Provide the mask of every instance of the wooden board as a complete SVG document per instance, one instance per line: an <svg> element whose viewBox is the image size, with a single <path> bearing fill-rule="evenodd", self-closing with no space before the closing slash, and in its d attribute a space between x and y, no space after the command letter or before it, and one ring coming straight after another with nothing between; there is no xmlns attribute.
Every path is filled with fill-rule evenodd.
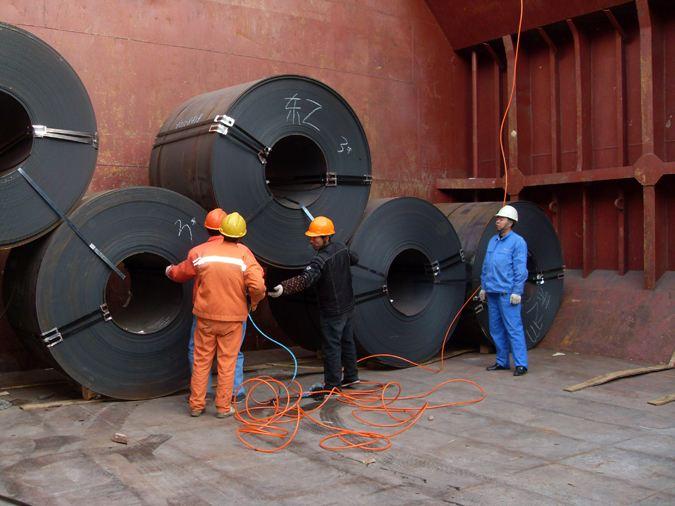
<svg viewBox="0 0 675 506"><path fill-rule="evenodd" d="M648 404L659 406L667 404L667 403L675 401L675 393L673 394L665 395L665 396L652 400L648 401Z"/></svg>
<svg viewBox="0 0 675 506"><path fill-rule="evenodd" d="M644 367L624 370L609 373L592 378L584 382L564 388L563 390L569 392L574 392L586 388L599 385L622 378L635 376L655 372L672 369L675 368L675 353L674 351L668 364Z"/></svg>

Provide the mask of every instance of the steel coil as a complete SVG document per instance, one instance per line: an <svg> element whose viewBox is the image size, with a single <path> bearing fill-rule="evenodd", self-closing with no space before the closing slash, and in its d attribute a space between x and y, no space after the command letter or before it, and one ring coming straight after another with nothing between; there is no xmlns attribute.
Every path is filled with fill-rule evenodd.
<svg viewBox="0 0 675 506"><path fill-rule="evenodd" d="M86 90L75 72L62 56L34 35L15 27L0 22L0 108L2 115L0 128L0 248L12 247L29 241L46 233L59 223L59 217L28 184L16 169L21 166L45 191L55 203L59 210L66 213L75 207L88 187L95 167L97 155L96 122L93 109Z"/></svg>
<svg viewBox="0 0 675 506"><path fill-rule="evenodd" d="M522 316L528 349L537 345L545 336L552 324L562 301L564 268L561 247L556 233L548 217L533 203L521 201L509 203L518 210L519 220L514 230L525 239L528 247L528 266L529 275L522 304ZM467 295L480 286L480 276L488 241L495 235L494 216L503 204L499 202L437 204L438 208L447 216L460 237L470 271ZM467 327L476 329L476 334L486 339L491 343L486 305L475 297L473 305L465 311Z"/></svg>
<svg viewBox="0 0 675 506"><path fill-rule="evenodd" d="M354 313L355 338L362 354L391 354L416 362L424 361L439 353L445 332L464 300L466 280L466 268L463 262L459 239L450 223L432 204L418 198L402 198L373 200L368 206L363 219L349 245L359 255L359 264L352 267L352 279L357 304ZM305 347L316 348L320 342L316 305L311 294L306 294L304 304L300 298L282 298L270 301L274 315L289 336ZM409 365L394 358L382 357L377 360L390 366L399 367ZM271 272L270 284L278 278L278 273Z"/></svg>
<svg viewBox="0 0 675 506"><path fill-rule="evenodd" d="M206 212L195 203L171 191L155 188L129 188L103 193L87 200L69 216L83 235L126 275L124 281L64 223L47 237L11 251L4 281L5 294L12 286L16 290L7 316L19 335L43 349L49 344L49 355L62 370L78 383L100 394L121 399L143 399L169 394L185 386L188 379L187 344L192 318L192 286L173 283L166 278L164 272L166 265L183 260L191 247L206 240L207 236L202 225Z"/></svg>
<svg viewBox="0 0 675 506"><path fill-rule="evenodd" d="M150 183L182 193L208 208L219 206L229 212L237 210L249 221L249 232L244 241L259 258L267 264L283 268L298 268L306 264L314 253L303 237L310 216L328 215L337 223L337 240L348 241L358 224L369 195L371 167L369 148L364 131L355 113L343 98L328 86L307 77L283 75L216 91L195 97L178 107L167 119L157 135L150 162Z"/></svg>

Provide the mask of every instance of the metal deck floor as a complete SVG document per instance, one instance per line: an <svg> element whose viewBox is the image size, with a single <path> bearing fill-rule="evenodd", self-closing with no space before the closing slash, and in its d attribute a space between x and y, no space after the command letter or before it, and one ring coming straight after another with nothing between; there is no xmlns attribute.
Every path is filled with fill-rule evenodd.
<svg viewBox="0 0 675 506"><path fill-rule="evenodd" d="M444 372L434 375L418 369L390 371L362 370L362 378L381 381L387 379L402 381L407 394L427 389L443 379L462 376L479 382L488 392L487 400L468 407L437 410L424 416L417 426L394 440L391 450L381 453L354 451L335 453L322 450L317 444L324 432L304 422L296 441L278 454L263 454L246 449L236 438L234 419L217 420L211 406L201 418L188 417L184 394L142 402L104 402L28 411L13 407L0 412L0 494L32 504L117 504L184 505L250 503L303 504L410 504L415 503L492 504L675 504L675 403L658 407L647 405L647 401L675 391L675 369L627 379L573 393L562 392L562 388L602 373L637 366L620 360L571 354L553 357L553 350L538 348L530 353L530 374L517 379L507 372L488 372L483 369L494 360L494 355L469 354L447 360ZM347 407L331 400L320 416L337 424L355 425ZM467 387L455 385L434 396L431 400L460 400L474 395ZM116 431L130 436L128 446L110 442ZM320 377L315 375L301 378L308 385Z"/></svg>

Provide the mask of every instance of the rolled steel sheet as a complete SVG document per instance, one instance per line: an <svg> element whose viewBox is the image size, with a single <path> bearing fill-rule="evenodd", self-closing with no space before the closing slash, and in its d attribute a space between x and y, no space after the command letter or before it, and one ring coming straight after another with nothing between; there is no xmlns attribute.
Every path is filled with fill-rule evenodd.
<svg viewBox="0 0 675 506"><path fill-rule="evenodd" d="M365 133L357 116L347 102L336 92L324 84L306 77L283 75L216 91L195 97L178 107L168 118L157 135L150 162L151 184L173 190L192 198L206 208L221 207L229 212L236 210L248 220L249 231L243 242L266 264L283 268L299 268L308 263L313 254L303 235L309 221L309 216L328 215L337 223L336 239L346 242L358 224L368 200L371 169L370 153Z"/></svg>
<svg viewBox="0 0 675 506"><path fill-rule="evenodd" d="M0 248L13 247L41 236L56 226L60 220L58 216L18 173L17 168L21 167L41 186L62 212L67 213L75 207L88 187L96 164L96 122L94 112L86 90L76 73L61 55L48 45L30 33L0 22L0 110L2 114L0 127Z"/></svg>
<svg viewBox="0 0 675 506"><path fill-rule="evenodd" d="M449 221L431 204L421 199L405 197L401 198L375 200L369 203L363 219L348 246L359 256L359 264L351 268L354 291L357 303L354 312L355 337L361 354L391 354L416 362L423 362L439 352L445 332L465 299L466 268L463 262L459 239ZM270 301L273 312L279 323L289 336L305 347L315 348L320 346L317 307L311 293L304 295L305 299L289 297ZM393 367L404 367L408 364L394 358L382 357L377 360ZM270 285L279 279L279 273L270 272Z"/></svg>
<svg viewBox="0 0 675 506"><path fill-rule="evenodd" d="M53 338L56 344L48 349L49 356L72 379L95 392L119 399L144 399L168 394L186 386L188 377L187 344L192 318L192 285L172 283L164 274L166 265L184 260L190 248L206 240L207 236L202 224L206 213L200 206L181 195L160 188L128 188L100 194L85 201L70 217L83 235L127 276L123 281L64 223L44 239L12 250L7 264L4 282L5 293L14 286L14 297L7 316L17 333L36 347L46 350L43 337ZM88 315L88 324L81 328L72 324ZM63 341L58 343L56 331L63 333ZM107 308L110 320L103 319ZM73 329L69 336L66 329Z"/></svg>
<svg viewBox="0 0 675 506"><path fill-rule="evenodd" d="M562 301L564 268L561 247L556 233L548 217L534 203L520 201L508 203L518 210L519 220L514 230L525 239L528 247L528 259L527 264L529 275L522 303L522 316L528 349L533 348L543 339L551 326ZM495 235L494 216L502 206L501 202L437 204L438 208L447 216L460 237L469 269L467 296L480 285L480 276L488 241ZM468 328L474 328L476 333L492 343L489 331L487 306L474 297L474 304L465 310L464 318Z"/></svg>

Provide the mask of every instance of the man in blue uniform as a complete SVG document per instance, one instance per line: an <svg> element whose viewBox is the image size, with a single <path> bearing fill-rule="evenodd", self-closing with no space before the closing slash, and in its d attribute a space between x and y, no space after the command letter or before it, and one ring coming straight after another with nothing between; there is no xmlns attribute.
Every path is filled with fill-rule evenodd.
<svg viewBox="0 0 675 506"><path fill-rule="evenodd" d="M496 363L486 368L490 371L510 369L509 350L512 354L515 366L514 376L521 376L527 373L528 367L526 341L521 316L521 300L528 274L527 265L527 246L525 240L512 230L518 219L517 209L507 204L496 215L495 223L498 234L490 239L482 268L480 298L484 303L487 298L490 333L496 346Z"/></svg>

